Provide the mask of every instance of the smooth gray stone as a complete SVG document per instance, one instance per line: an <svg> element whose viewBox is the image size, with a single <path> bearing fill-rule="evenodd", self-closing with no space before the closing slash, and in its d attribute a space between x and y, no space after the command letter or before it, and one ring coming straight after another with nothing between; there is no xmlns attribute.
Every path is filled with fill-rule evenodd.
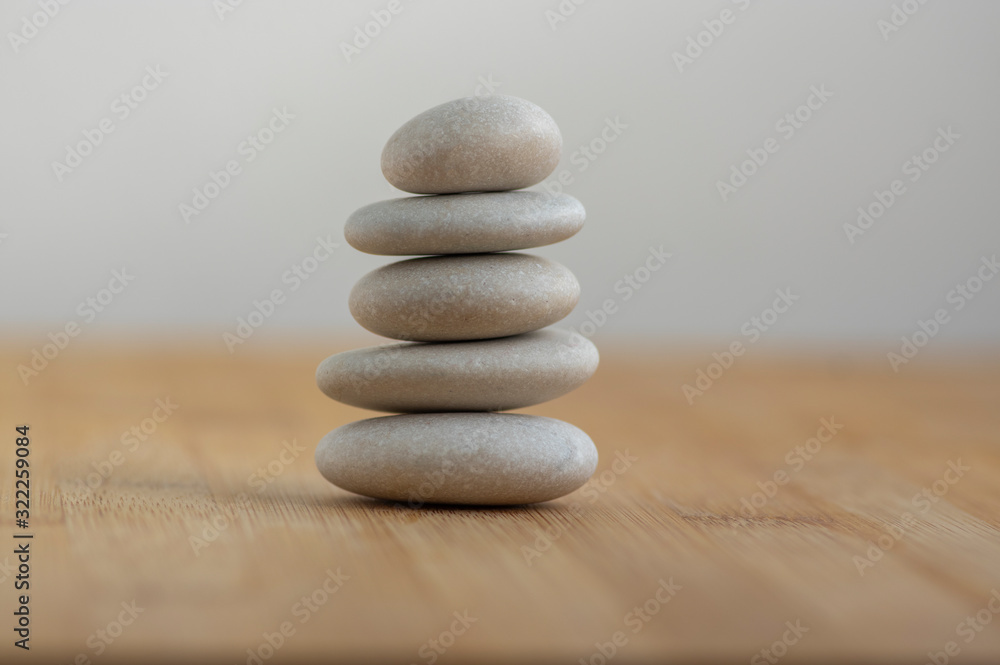
<svg viewBox="0 0 1000 665"><path fill-rule="evenodd" d="M327 434L316 447L316 464L322 475L339 488L374 498L406 502L415 508L428 503L479 505L516 505L551 500L569 493L583 485L595 471L599 455L592 441L582 430L562 421L533 415L482 413L437 413L387 416L350 423Z"/></svg>
<svg viewBox="0 0 1000 665"><path fill-rule="evenodd" d="M432 255L494 252L530 248L547 245L570 238L582 228L585 218L585 209L578 200L566 194L552 195L544 192L517 191L400 198L373 203L354 212L347 220L344 232L349 245L361 251L378 255Z"/></svg>
<svg viewBox="0 0 1000 665"><path fill-rule="evenodd" d="M348 307L356 321L371 332L391 338L409 341L451 341L485 339L525 333L542 328L560 320L570 313L578 301L580 288L575 276L562 265L533 255L514 253L500 253L416 258L389 264L364 275L351 290Z"/></svg>
<svg viewBox="0 0 1000 665"><path fill-rule="evenodd" d="M526 100L506 95L492 95L454 100L430 109L409 120L392 135L383 149L381 163L383 174L392 185L404 191L420 194L437 194L521 189L539 183L553 171L559 162L562 140L558 127L550 115L536 105Z"/></svg>
<svg viewBox="0 0 1000 665"><path fill-rule="evenodd" d="M328 396L343 403L363 408L398 413L457 411L496 411L525 407L554 399L579 387L594 374L599 362L598 350L590 341L576 333L549 328L525 334L491 340L447 343L397 343L344 352L328 357L319 365L316 375L317 385Z"/></svg>

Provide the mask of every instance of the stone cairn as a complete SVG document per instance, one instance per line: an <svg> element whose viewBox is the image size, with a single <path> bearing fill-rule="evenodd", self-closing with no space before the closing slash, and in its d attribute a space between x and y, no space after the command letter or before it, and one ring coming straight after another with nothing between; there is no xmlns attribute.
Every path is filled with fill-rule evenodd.
<svg viewBox="0 0 1000 665"><path fill-rule="evenodd" d="M546 327L566 317L577 304L581 287L566 267L538 256L510 251L552 244L573 236L583 225L586 211L571 195L516 190L540 183L558 164L563 140L553 119L541 108L521 98L498 96L464 98L443 104L414 117L391 136L382 152L381 165L386 179L400 190L423 195L383 201L359 209L346 221L345 238L354 248L373 255L422 256L385 265L362 277L349 295L351 315L367 330L402 342L335 354L317 367L317 385L329 397L349 405L397 414L350 423L327 434L316 448L316 464L325 478L343 489L374 498L422 504L511 505L547 501L583 486L597 467L597 450L588 435L568 423L541 416L495 413L552 400L582 385L596 370L599 355L593 344L578 334Z"/></svg>

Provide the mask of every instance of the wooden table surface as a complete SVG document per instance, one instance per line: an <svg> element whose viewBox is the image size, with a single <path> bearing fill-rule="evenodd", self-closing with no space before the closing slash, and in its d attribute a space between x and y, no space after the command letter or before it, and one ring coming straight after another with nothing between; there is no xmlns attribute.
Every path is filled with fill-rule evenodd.
<svg viewBox="0 0 1000 665"><path fill-rule="evenodd" d="M472 662L908 662L1000 663L1000 530L1000 357L955 364L927 359L891 373L883 356L870 361L819 355L743 357L690 406L680 391L710 359L708 353L650 347L651 357L625 347L602 347L602 367L586 387L558 400L523 411L569 420L591 434L602 456L597 474L585 490L543 505L509 509L414 508L356 497L327 484L314 468L313 448L327 430L373 414L329 401L314 387L313 368L328 353L357 345L344 339L332 344L245 345L232 355L174 345L143 349L75 342L25 387L13 370L33 344L10 344L0 357L10 371L2 386L0 610L12 625L17 564L12 533L30 533L30 653L14 648L15 635L5 627L1 662L341 662L457 663ZM15 424L30 425L31 499L29 529L14 525Z"/></svg>

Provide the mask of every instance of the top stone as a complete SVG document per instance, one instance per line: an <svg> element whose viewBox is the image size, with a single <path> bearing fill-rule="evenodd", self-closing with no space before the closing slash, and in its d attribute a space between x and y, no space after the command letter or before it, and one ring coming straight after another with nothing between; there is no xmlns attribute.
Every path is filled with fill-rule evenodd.
<svg viewBox="0 0 1000 665"><path fill-rule="evenodd" d="M513 190L528 187L540 182L554 170L560 158L562 138L554 120L542 109L529 101L506 95L461 98L438 106L410 119L391 136L382 152L381 168L388 181L398 189L417 194L438 194Z"/></svg>

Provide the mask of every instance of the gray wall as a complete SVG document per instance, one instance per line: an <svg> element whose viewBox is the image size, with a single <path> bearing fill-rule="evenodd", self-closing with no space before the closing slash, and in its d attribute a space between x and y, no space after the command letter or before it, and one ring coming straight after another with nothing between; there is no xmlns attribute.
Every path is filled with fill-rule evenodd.
<svg viewBox="0 0 1000 665"><path fill-rule="evenodd" d="M971 301L951 290L975 276L982 259L1000 251L997 207L1000 100L1000 3L983 0L896 4L899 29L890 31L893 1L611 2L403 0L400 11L349 63L340 46L389 2L249 1L220 17L210 1L72 2L34 32L25 26L40 5L21 0L0 6L0 91L0 182L0 286L5 324L39 338L75 320L88 336L138 329L164 334L177 329L216 340L275 288L287 297L256 334L262 339L296 330L357 332L345 302L354 279L388 259L363 255L342 242L342 223L354 208L399 194L381 176L378 159L385 140L403 121L440 102L482 91L483 81L497 83L496 92L529 98L553 114L563 131L566 189L588 208L587 227L569 242L536 250L573 268L583 285L583 300L568 322L576 327L609 298L617 308L598 335L687 340L747 339L739 330L786 289L799 298L762 336L770 342L869 343L889 351L940 308L948 315L935 342L940 347L1000 339L1000 279L986 283ZM242 169L204 211L185 222L179 210L230 159ZM104 118L115 129L61 181L52 166ZM343 245L298 288L282 275L312 252L317 237L329 235ZM845 228L897 178L900 193L882 217L850 241ZM275 108L295 116L251 162L241 142L267 125ZM615 284L661 246L673 256L637 291ZM770 148L766 162L724 201L717 187L752 152ZM123 266L135 279L100 312L86 304ZM957 136L925 171L906 163L948 128ZM676 59L705 28L704 20L718 32L688 64ZM148 87L130 109L119 98L144 81ZM623 126L610 144L599 140L608 120ZM577 151L593 141L602 152L591 160ZM816 88L833 94L802 109ZM552 23L560 7L576 9L566 20ZM160 83L143 73L148 66L167 74ZM796 127L781 118L797 110L804 121ZM710 23L724 11L729 24Z"/></svg>

